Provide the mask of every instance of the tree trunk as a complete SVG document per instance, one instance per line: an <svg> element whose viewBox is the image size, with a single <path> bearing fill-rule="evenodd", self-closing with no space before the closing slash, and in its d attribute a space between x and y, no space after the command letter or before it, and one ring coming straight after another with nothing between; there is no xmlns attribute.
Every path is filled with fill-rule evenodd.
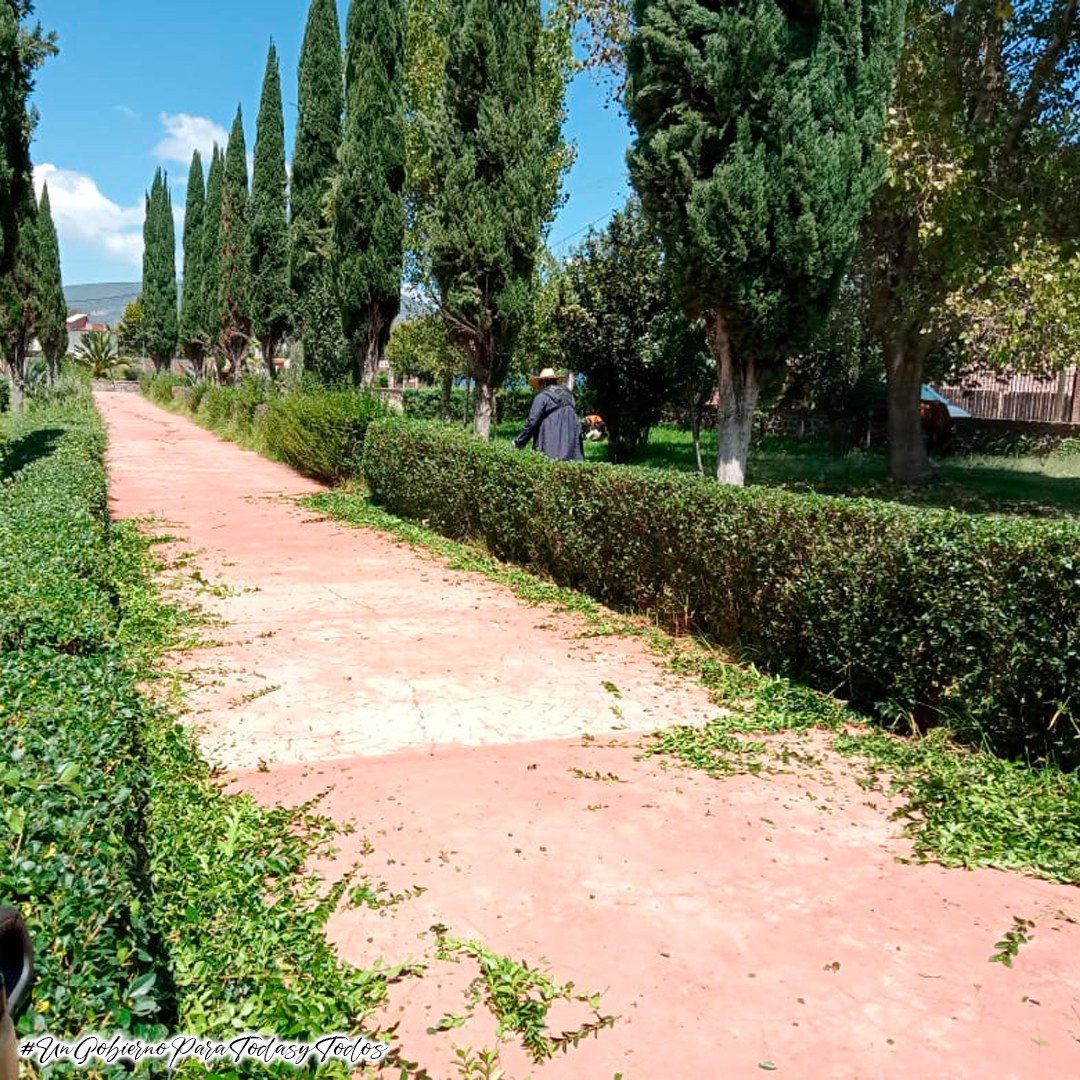
<svg viewBox="0 0 1080 1080"><path fill-rule="evenodd" d="M24 366L20 361L4 360L0 364L0 374L7 376L10 387L10 410L13 415L19 415L23 412L25 391L24 390Z"/></svg>
<svg viewBox="0 0 1080 1080"><path fill-rule="evenodd" d="M277 338L260 339L259 344L267 374L272 381L277 379L278 373L274 360L281 340Z"/></svg>
<svg viewBox="0 0 1080 1080"><path fill-rule="evenodd" d="M450 368L446 368L442 375L442 392L440 410L440 419L445 422L449 422L452 418L451 412L452 408L452 394L454 374Z"/></svg>
<svg viewBox="0 0 1080 1080"><path fill-rule="evenodd" d="M388 327L383 310L380 304L372 302L368 309L362 355L360 359L360 381L362 386L369 389L375 385L383 358L388 337Z"/></svg>
<svg viewBox="0 0 1080 1080"><path fill-rule="evenodd" d="M495 415L495 390L492 379L495 354L494 335L489 331L480 331L470 343L470 361L468 374L471 379L473 387L472 402L472 415L474 434L483 441L489 441L492 422ZM468 402L468 384L466 390Z"/></svg>
<svg viewBox="0 0 1080 1080"><path fill-rule="evenodd" d="M46 357L47 380L50 386L55 386L58 381L62 357L61 353L48 353Z"/></svg>
<svg viewBox="0 0 1080 1080"><path fill-rule="evenodd" d="M886 351L886 367L888 402L888 437L890 472L894 479L905 482L923 482L931 475L931 468L923 434L921 410L921 395L923 376L923 351L908 335L898 334L888 344Z"/></svg>
<svg viewBox="0 0 1080 1080"><path fill-rule="evenodd" d="M690 410L692 442L698 474L704 475L704 467L701 449L701 410L699 405L696 390L690 404Z"/></svg>
<svg viewBox="0 0 1080 1080"><path fill-rule="evenodd" d="M244 362L247 356L250 339L244 334L240 332L232 332L223 336L222 343L222 351L230 365L229 382L234 385L239 385L242 380L244 369Z"/></svg>
<svg viewBox="0 0 1080 1080"><path fill-rule="evenodd" d="M495 413L495 390L491 382L490 373L486 371L481 378L478 373L474 394L473 413L474 432L476 436L484 441L489 441L492 423Z"/></svg>
<svg viewBox="0 0 1080 1080"><path fill-rule="evenodd" d="M704 323L711 350L717 369L719 400L717 423L718 452L717 457L717 478L720 483L741 486L745 484L746 463L752 434L754 414L760 388L754 362L734 355L723 312L709 311L704 314Z"/></svg>

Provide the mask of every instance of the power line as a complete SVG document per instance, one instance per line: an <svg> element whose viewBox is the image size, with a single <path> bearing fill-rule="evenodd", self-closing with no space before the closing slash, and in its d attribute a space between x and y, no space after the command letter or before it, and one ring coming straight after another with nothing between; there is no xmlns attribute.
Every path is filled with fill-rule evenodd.
<svg viewBox="0 0 1080 1080"><path fill-rule="evenodd" d="M556 241L552 242L551 248L556 249L570 240L585 232L601 222L609 219L615 211L609 211L577 230L563 237Z"/></svg>
<svg viewBox="0 0 1080 1080"><path fill-rule="evenodd" d="M125 299L138 295L141 290L137 289L123 293L109 296L91 297L80 297L73 303L85 305L100 303L106 301Z"/></svg>

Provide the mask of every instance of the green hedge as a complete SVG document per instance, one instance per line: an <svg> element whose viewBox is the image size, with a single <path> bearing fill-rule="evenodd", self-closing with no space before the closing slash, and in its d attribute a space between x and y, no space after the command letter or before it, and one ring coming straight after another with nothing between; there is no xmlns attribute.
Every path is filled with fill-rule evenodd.
<svg viewBox="0 0 1080 1080"><path fill-rule="evenodd" d="M334 482L354 476L359 472L364 438L369 425L373 420L388 415L385 406L370 396L347 390L323 390L319 391L299 391L281 396L272 402L258 424L258 437L266 451L277 460L321 481Z"/></svg>
<svg viewBox="0 0 1080 1080"><path fill-rule="evenodd" d="M524 423L528 416L535 393L529 387L504 389L498 391L496 401L496 420L500 423L507 422ZM433 420L441 419L442 401L441 388L404 390L403 403L406 416L413 419ZM464 388L453 388L451 395L451 420L465 419L466 397Z"/></svg>
<svg viewBox="0 0 1080 1080"><path fill-rule="evenodd" d="M237 440L322 482L338 482L359 473L364 436L370 421L390 415L386 406L376 398L357 390L326 388L304 384L289 389L260 376L247 377L240 385L215 385L202 381L194 383L165 374L144 381L142 390L151 400L189 416L221 436ZM176 398L172 389L179 385L189 388L185 398Z"/></svg>
<svg viewBox="0 0 1080 1080"><path fill-rule="evenodd" d="M78 653L100 646L115 620L102 541L107 501L104 470L100 461L105 437L89 404L77 403L54 408L11 430L0 451L0 471L13 481L0 488L0 577L5 589L0 609L0 651L45 646L67 653Z"/></svg>
<svg viewBox="0 0 1080 1080"><path fill-rule="evenodd" d="M150 1033L158 1030L160 974L152 957L152 931L140 867L139 848L147 775L133 722L142 707L133 677L121 664L115 644L120 619L109 542L101 424L85 393L81 399L31 410L27 419L3 432L0 465L6 481L0 488L0 711L0 780L0 901L22 907L38 949L39 985L23 1029L69 1033L114 1028Z"/></svg>
<svg viewBox="0 0 1080 1080"><path fill-rule="evenodd" d="M699 478L630 468L553 464L536 455L481 445L464 434L439 425L390 420L372 425L365 445L364 467L374 498L396 514L423 520L450 537L482 539L495 556L542 570L561 584L587 591L611 606L654 615L667 625L687 626L761 664L846 697L894 727L948 723L965 739L980 741L1004 755L1056 760L1067 768L1080 764L1076 689L1080 684L1080 530L1075 525L997 520L876 502L798 495L774 490L725 488Z"/></svg>

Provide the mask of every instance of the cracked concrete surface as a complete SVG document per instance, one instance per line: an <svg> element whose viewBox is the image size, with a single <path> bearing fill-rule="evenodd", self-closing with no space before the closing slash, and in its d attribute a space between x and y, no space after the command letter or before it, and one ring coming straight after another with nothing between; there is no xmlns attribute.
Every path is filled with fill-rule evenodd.
<svg viewBox="0 0 1080 1080"><path fill-rule="evenodd" d="M320 520L291 500L322 487L250 452L224 443L138 397L101 395L98 400L115 430L108 455L113 474L124 478L111 489L114 516L158 519L158 531L176 538L178 549L199 549L198 570L212 586L198 600L225 628L212 633L214 647L187 655L185 665L214 670L189 700L203 724L202 747L210 760L228 771L388 753L421 746L503 743L663 727L666 723L705 720L714 713L703 690L666 677L637 642L573 639L580 627L566 616L521 605L507 590L474 575L454 572L386 537ZM184 450L163 481L159 461L180 444ZM622 696L616 701L602 683L614 681ZM268 683L279 687L274 693L250 698Z"/></svg>

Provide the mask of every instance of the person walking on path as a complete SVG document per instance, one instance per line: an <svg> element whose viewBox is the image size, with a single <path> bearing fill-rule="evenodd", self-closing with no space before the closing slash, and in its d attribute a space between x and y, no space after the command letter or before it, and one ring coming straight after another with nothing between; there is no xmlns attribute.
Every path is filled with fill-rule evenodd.
<svg viewBox="0 0 1080 1080"><path fill-rule="evenodd" d="M529 382L538 393L534 399L528 420L513 444L520 450L532 442L537 450L555 461L582 461L584 457L582 429L577 416L574 395L567 387L559 384L559 378L553 369L547 368Z"/></svg>

